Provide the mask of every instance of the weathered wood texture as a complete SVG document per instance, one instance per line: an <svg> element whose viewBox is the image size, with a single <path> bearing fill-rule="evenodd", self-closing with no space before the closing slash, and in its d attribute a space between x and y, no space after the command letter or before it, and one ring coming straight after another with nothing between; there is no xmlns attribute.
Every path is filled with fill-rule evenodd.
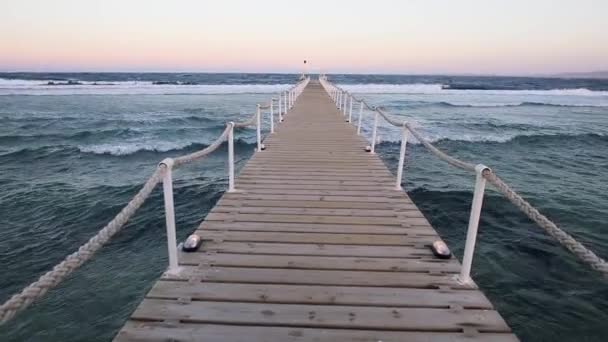
<svg viewBox="0 0 608 342"><path fill-rule="evenodd" d="M475 285L465 286L454 280L460 266L457 260L439 260L430 252L429 245L439 237L404 191L394 190L394 177L377 156L364 151L366 143L346 121L317 82L311 82L275 133L265 140L266 150L254 154L237 179L237 192L225 194L196 231L205 239L199 252L180 254L180 275L163 275L146 296L116 337L116 341L485 341L518 341L505 322Z"/></svg>

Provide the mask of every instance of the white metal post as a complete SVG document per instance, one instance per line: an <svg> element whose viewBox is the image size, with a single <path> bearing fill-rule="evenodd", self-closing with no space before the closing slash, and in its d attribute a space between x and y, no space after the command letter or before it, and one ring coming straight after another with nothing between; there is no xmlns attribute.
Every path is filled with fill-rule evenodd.
<svg viewBox="0 0 608 342"><path fill-rule="evenodd" d="M351 94L350 101L349 113L348 122L351 123L352 121L352 117L353 101L353 97Z"/></svg>
<svg viewBox="0 0 608 342"><path fill-rule="evenodd" d="M402 190L401 183L402 183L403 171L407 141L408 136L407 129L404 122L402 130L402 138L400 152L400 157L398 165L397 174L396 185L395 189L398 190Z"/></svg>
<svg viewBox="0 0 608 342"><path fill-rule="evenodd" d="M338 109L341 109L341 103L342 91L339 91L338 93L337 102L336 104Z"/></svg>
<svg viewBox="0 0 608 342"><path fill-rule="evenodd" d="M235 126L234 122L229 122L230 128L228 138L228 159L229 179L229 183L228 192L235 192L235 185L234 162L234 126Z"/></svg>
<svg viewBox="0 0 608 342"><path fill-rule="evenodd" d="M260 104L257 104L256 121L257 125L256 129L257 151L260 152L262 151L261 144L261 113Z"/></svg>
<svg viewBox="0 0 608 342"><path fill-rule="evenodd" d="M360 103L359 115L358 118L357 131L357 135L360 135L361 129L362 120L363 108L364 104L362 100Z"/></svg>
<svg viewBox="0 0 608 342"><path fill-rule="evenodd" d="M286 114L289 109L288 98L288 93L286 90L284 93L284 114Z"/></svg>
<svg viewBox="0 0 608 342"><path fill-rule="evenodd" d="M273 98L271 98L270 105L270 132L271 134L274 133L274 110L273 108L275 99Z"/></svg>
<svg viewBox="0 0 608 342"><path fill-rule="evenodd" d="M375 147L377 135L378 116L379 116L378 112L376 110L374 118L374 123L372 137L371 148L370 152L373 153L375 153Z"/></svg>
<svg viewBox="0 0 608 342"><path fill-rule="evenodd" d="M176 232L173 194L172 175L173 159L168 158L160 162L160 165L165 165L165 172L163 176L163 190L165 209L167 239L169 266L167 273L176 275L179 271L177 251Z"/></svg>
<svg viewBox="0 0 608 342"><path fill-rule="evenodd" d="M486 181L483 176L483 172L490 169L484 165L480 164L475 167L476 177L475 188L471 208L464 253L459 281L462 283L471 283L470 273L477 235L484 194Z"/></svg>
<svg viewBox="0 0 608 342"><path fill-rule="evenodd" d="M347 106L348 96L349 98L349 93L345 93L345 96L343 100L343 104L342 109L344 110L342 110L344 117L346 114Z"/></svg>
<svg viewBox="0 0 608 342"><path fill-rule="evenodd" d="M282 122L282 95L283 94L279 93L278 110L279 118L279 122Z"/></svg>

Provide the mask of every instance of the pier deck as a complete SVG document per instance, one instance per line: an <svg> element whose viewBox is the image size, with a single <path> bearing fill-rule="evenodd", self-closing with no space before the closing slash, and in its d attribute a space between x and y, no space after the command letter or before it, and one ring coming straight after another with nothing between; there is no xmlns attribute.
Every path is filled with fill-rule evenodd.
<svg viewBox="0 0 608 342"><path fill-rule="evenodd" d="M463 286L454 279L461 266L456 259L441 260L433 256L428 245L440 238L404 191L395 190L394 177L377 156L363 151L367 144L344 119L319 83L311 81L276 131L265 140L266 150L255 153L237 178L237 192L224 194L196 231L205 239L201 249L194 253L180 253L179 260L183 270L178 276L163 275L145 297L114 341L466 341L518 341L507 325L485 296L474 286Z"/></svg>

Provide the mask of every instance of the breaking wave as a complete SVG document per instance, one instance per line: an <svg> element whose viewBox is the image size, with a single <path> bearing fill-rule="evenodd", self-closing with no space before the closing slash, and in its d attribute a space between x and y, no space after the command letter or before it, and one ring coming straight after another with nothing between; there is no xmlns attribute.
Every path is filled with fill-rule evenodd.
<svg viewBox="0 0 608 342"><path fill-rule="evenodd" d="M561 96L565 95L580 96L608 96L608 91L595 91L585 88L561 89L537 90L518 89L516 90L492 89L452 89L443 84L428 84L419 83L415 84L351 84L339 85L346 90L355 93L378 94L458 94L496 95L540 95Z"/></svg>
<svg viewBox="0 0 608 342"><path fill-rule="evenodd" d="M274 84L200 84L169 82L137 81L96 82L52 80L36 80L4 79L0 78L0 95L135 95L139 94L144 95L217 95L240 94L255 94L276 93L288 89L291 85L282 83Z"/></svg>

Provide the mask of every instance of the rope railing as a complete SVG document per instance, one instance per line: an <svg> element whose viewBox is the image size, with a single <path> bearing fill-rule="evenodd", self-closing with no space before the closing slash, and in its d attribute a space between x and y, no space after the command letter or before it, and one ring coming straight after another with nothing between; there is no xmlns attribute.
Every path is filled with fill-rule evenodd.
<svg viewBox="0 0 608 342"><path fill-rule="evenodd" d="M41 276L39 279L26 287L19 293L14 295L0 306L0 323L4 323L11 319L19 311L28 306L58 284L76 269L87 261L117 233L121 230L128 220L141 206L150 195L156 186L161 180L166 167L160 165L136 195L131 200L110 222L86 243L75 252L66 257L62 262L58 264L50 271Z"/></svg>
<svg viewBox="0 0 608 342"><path fill-rule="evenodd" d="M475 165L451 156L435 147L432 143L416 130L409 121L399 121L393 118L381 108L370 106L365 100L356 98L350 93L328 81L326 77L322 76L319 81L332 100L336 103L336 107L346 116L347 103L350 98L349 117L346 121L351 122L353 102L358 102L360 106L357 133L360 134L364 106L375 114L371 145L368 151L374 154L378 117L381 117L391 125L402 129L402 137L400 155L396 185L396 189L401 190L402 176L408 132L412 134L419 142L435 156L453 166L476 174L476 181L469 221L461 272L458 278L463 283L471 283L470 272L472 262L486 181L493 185L496 189L527 216L578 258L595 270L601 272L603 276L608 276L608 263L576 240L541 213L512 189L489 168L482 164Z"/></svg>
<svg viewBox="0 0 608 342"><path fill-rule="evenodd" d="M217 150L227 140L228 146L229 183L228 192L235 191L234 178L234 127L241 128L257 125L258 150L260 150L261 130L261 106L258 104L256 113L248 120L236 123L228 122L223 132L208 146L202 150L174 158L168 158L160 162L156 169L140 190L118 214L103 228L76 251L68 256L51 270L10 298L0 306L0 325L6 323L16 315L57 285L75 270L89 260L115 235L119 232L149 197L158 184L162 182L164 199L169 262L169 266L166 272L170 274L179 273L173 199L172 170L176 168L202 158ZM279 112L281 119L293 105L311 78L307 77L285 91L279 94ZM273 99L272 98L270 102L271 114Z"/></svg>

